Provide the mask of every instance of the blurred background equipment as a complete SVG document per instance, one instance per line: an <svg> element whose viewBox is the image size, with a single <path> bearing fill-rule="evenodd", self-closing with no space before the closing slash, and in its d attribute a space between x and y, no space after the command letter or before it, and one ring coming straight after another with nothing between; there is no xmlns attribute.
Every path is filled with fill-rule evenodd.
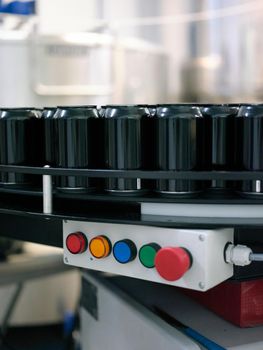
<svg viewBox="0 0 263 350"><path fill-rule="evenodd" d="M91 2L92 6L86 2L79 0L77 7L70 2L55 1L50 3L40 1L36 3L37 15L20 16L6 15L2 16L0 28L0 65L1 83L5 88L0 96L0 106L20 106L24 105L45 106L76 104L136 103L142 102L153 103L156 99L165 100L167 92L168 57L162 45L132 35L123 37L106 25L97 27L89 24L88 18L82 14L93 13L94 17L101 3L96 1ZM56 14L58 9L64 7L60 13L59 20Z"/></svg>
<svg viewBox="0 0 263 350"><path fill-rule="evenodd" d="M263 83L262 78L263 64L261 59L263 46L260 34L262 29L262 2L258 0L179 0L175 2L171 0L126 0L125 5L116 0L78 0L77 5L72 1L53 0L48 2L44 0L24 2L3 0L1 4L2 12L0 30L0 63L1 83L4 88L0 96L0 104L4 106L32 105L43 106L74 104L145 103L184 101L231 102L240 101L259 101L262 97Z"/></svg>

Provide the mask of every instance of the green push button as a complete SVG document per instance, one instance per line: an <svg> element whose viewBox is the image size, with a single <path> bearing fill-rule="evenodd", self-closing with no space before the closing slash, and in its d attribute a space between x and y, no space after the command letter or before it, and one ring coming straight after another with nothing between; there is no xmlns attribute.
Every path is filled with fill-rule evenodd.
<svg viewBox="0 0 263 350"><path fill-rule="evenodd" d="M150 243L141 247L140 251L139 252L139 257L141 264L148 268L153 268L155 265L154 261L155 259L156 254L161 247L158 244L154 243Z"/></svg>

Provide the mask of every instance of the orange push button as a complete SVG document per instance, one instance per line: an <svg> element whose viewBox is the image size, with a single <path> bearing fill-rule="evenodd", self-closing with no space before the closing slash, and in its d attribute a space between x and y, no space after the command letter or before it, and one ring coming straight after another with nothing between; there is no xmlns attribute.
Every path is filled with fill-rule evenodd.
<svg viewBox="0 0 263 350"><path fill-rule="evenodd" d="M108 238L104 236L100 235L102 236L97 236L90 241L89 248L92 255L96 258L98 258L98 259L107 257L111 252L111 244Z"/></svg>

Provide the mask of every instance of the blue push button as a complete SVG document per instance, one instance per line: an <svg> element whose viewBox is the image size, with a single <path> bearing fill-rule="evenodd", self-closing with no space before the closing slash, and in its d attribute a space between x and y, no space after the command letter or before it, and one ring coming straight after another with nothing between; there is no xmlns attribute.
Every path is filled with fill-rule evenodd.
<svg viewBox="0 0 263 350"><path fill-rule="evenodd" d="M135 245L131 240L127 239L123 240L122 240L115 243L113 247L113 254L116 260L120 263L124 264L134 260L137 254L137 249Z"/></svg>

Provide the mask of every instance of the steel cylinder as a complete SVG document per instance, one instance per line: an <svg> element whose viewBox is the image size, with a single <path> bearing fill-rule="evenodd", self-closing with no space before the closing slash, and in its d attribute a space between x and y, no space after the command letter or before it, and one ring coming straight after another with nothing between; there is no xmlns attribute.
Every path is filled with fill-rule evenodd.
<svg viewBox="0 0 263 350"><path fill-rule="evenodd" d="M57 129L58 141L58 167L67 168L92 168L96 167L96 158L100 156L100 147L97 126L97 122L99 119L99 115L96 106L76 106L72 107L58 107L58 108L53 118ZM94 189L94 184L93 180L85 176L59 176L57 184L57 188L63 191L80 192L90 191Z"/></svg>
<svg viewBox="0 0 263 350"><path fill-rule="evenodd" d="M199 108L189 104L182 104L178 105L158 105L155 120L156 148L156 165L158 170L174 170L178 171L195 170L201 169L204 155L203 135L204 119ZM198 192L202 189L202 183L197 181L192 181L184 179L174 179L168 180L162 179L156 181L156 191L163 195L184 196L191 196Z"/></svg>
<svg viewBox="0 0 263 350"><path fill-rule="evenodd" d="M6 108L0 110L0 164L7 165L39 166L43 166L43 125L40 111L28 108ZM27 174L2 172L0 175L0 184L7 186L14 186L29 185L33 183L35 178Z"/></svg>
<svg viewBox="0 0 263 350"><path fill-rule="evenodd" d="M141 170L147 168L147 129L147 122L150 117L150 114L147 108L143 106L107 106L104 116L105 130L105 165L107 169L126 170ZM138 194L145 189L143 181L139 178L132 179L122 178L107 178L105 189L109 192L117 194Z"/></svg>
<svg viewBox="0 0 263 350"><path fill-rule="evenodd" d="M238 105L231 105L215 104L213 105L206 105L201 110L204 117L205 127L205 166L206 170L215 171L232 171L236 169L235 160L235 153L236 151L234 146L235 140L235 117L238 112ZM209 189L225 191L233 188L233 182L221 180L212 180L208 185Z"/></svg>
<svg viewBox="0 0 263 350"><path fill-rule="evenodd" d="M263 104L255 104L253 105L245 104L240 106L239 112L235 120L237 140L236 145L236 160L239 170L248 171L263 171ZM257 180L249 180L239 181L237 184L237 190L246 196L263 196L263 182L262 178Z"/></svg>
<svg viewBox="0 0 263 350"><path fill-rule="evenodd" d="M45 160L45 165L56 166L58 159L58 141L57 128L55 122L54 117L56 110L56 108L46 107L43 109L42 116L44 124L44 132Z"/></svg>

